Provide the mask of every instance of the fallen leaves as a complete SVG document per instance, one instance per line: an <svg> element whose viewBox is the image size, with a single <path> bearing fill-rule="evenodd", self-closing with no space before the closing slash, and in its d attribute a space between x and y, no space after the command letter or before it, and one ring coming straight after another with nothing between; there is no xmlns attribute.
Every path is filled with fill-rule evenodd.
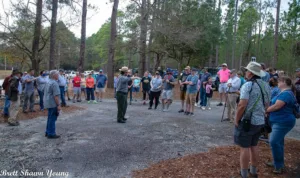
<svg viewBox="0 0 300 178"><path fill-rule="evenodd" d="M133 171L133 177L138 178L148 178L159 177L168 178L206 177L204 178L213 177L239 177L239 153L240 155L239 147L235 146L225 146L223 147L218 147L210 149L208 152L191 155L186 156L175 159L166 160L152 165L148 168L141 170ZM260 157L259 160L258 173L259 177L268 178L281 178L286 177L290 178L300 176L300 141L289 139L285 140L285 160L286 170L284 174L280 175L276 175L272 173L272 168L267 167L265 163L272 160L271 151L269 145L263 143L259 143L259 153Z"/></svg>

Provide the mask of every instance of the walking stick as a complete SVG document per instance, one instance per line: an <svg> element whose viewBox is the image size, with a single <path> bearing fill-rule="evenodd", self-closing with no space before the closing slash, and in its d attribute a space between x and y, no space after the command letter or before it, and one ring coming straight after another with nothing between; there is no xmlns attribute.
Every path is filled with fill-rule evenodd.
<svg viewBox="0 0 300 178"><path fill-rule="evenodd" d="M229 87L226 93L225 102L225 103L222 116L221 121L222 123L223 121L224 116L226 105L227 107L228 93L227 93L230 89L230 87Z"/></svg>

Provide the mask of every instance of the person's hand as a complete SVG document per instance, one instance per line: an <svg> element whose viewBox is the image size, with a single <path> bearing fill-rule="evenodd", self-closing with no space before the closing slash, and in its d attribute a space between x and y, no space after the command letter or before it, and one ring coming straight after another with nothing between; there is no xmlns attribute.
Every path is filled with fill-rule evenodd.
<svg viewBox="0 0 300 178"><path fill-rule="evenodd" d="M58 112L61 111L61 106L58 106L57 108Z"/></svg>
<svg viewBox="0 0 300 178"><path fill-rule="evenodd" d="M239 123L239 121L235 120L235 126L238 127Z"/></svg>
<svg viewBox="0 0 300 178"><path fill-rule="evenodd" d="M166 82L169 83L169 80L167 78Z"/></svg>

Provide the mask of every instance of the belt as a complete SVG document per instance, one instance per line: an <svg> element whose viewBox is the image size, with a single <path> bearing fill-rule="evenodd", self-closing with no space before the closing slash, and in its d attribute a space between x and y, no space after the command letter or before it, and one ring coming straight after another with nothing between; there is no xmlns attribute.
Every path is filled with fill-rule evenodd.
<svg viewBox="0 0 300 178"><path fill-rule="evenodd" d="M126 95L128 94L126 92L118 91L117 92L118 93L120 93Z"/></svg>
<svg viewBox="0 0 300 178"><path fill-rule="evenodd" d="M234 92L228 92L228 94L236 94L237 92L238 91Z"/></svg>

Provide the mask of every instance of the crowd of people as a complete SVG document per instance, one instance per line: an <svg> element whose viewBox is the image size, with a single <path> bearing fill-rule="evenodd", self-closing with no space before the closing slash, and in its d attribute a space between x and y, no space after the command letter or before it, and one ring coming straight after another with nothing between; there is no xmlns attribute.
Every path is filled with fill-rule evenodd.
<svg viewBox="0 0 300 178"><path fill-rule="evenodd" d="M229 70L227 64L223 63L221 68L217 74L220 80L219 90L220 98L220 102L216 105L227 107L227 120L234 124L234 142L240 146L240 155L241 177L246 178L249 174L252 176L257 176L258 156L259 151L257 146L259 139L263 133L268 140L272 151L273 161L266 165L274 167L274 173L282 174L284 167L284 139L286 135L294 126L299 113L300 93L300 68L296 70L296 82L294 82L282 72L276 72L276 70L271 68L267 69L265 65L254 62L250 62L247 67L243 67L238 71L234 69ZM55 123L62 107L68 107L66 99L70 100L68 89L70 83L72 83L73 95L72 99L73 103L82 102L82 96L84 96L88 104L102 102L107 82L107 77L103 74L103 70L99 70L99 75L95 75L93 71L86 77L78 72L73 79L69 79L66 75L63 70L41 71L39 77L34 77L34 70L30 69L28 72L23 74L17 70L13 70L11 75L5 78L3 85L5 92L5 103L3 114L8 120L9 126L15 126L19 125L17 118L18 109L21 106L24 113L34 112L35 89L39 96L39 100L40 110L48 109L48 117L45 135L48 138L59 138L55 130ZM142 89L143 99L143 105L149 99L149 110L153 109L158 109L159 103L163 112L168 112L173 101L174 87L178 82L180 86L180 93L181 107L178 112L191 116L195 116L195 107L199 107L202 110L212 110L211 102L213 95L213 83L211 75L205 67L201 73L195 68L187 67L176 82L171 70L167 70L165 75L160 71L156 71L153 77L147 70L141 79L136 72L132 76L132 71L125 66L119 69L120 73L114 77L115 99L116 97L118 110L117 117L117 123L126 123L127 101L129 96L129 104L138 97L137 94ZM249 160L251 164L249 167Z"/></svg>

